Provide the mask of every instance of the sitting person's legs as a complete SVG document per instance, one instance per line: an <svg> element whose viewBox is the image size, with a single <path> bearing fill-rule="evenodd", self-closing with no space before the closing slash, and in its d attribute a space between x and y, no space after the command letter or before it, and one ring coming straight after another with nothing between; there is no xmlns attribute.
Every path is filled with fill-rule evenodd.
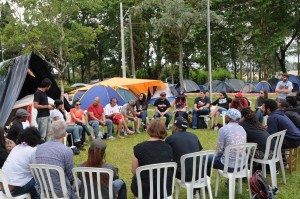
<svg viewBox="0 0 300 199"><path fill-rule="evenodd" d="M113 126L112 121L113 120L107 119L105 121L106 124L105 124L107 127L108 134L107 137L108 138L112 136L112 130Z"/></svg>
<svg viewBox="0 0 300 199"><path fill-rule="evenodd" d="M92 126L94 134L96 138L99 138L99 122L95 120L90 120L89 123L90 126Z"/></svg>
<svg viewBox="0 0 300 199"><path fill-rule="evenodd" d="M166 121L165 124L167 128L172 118L172 114L169 112L167 112L164 116L166 117Z"/></svg>
<svg viewBox="0 0 300 199"><path fill-rule="evenodd" d="M114 193L118 195L118 199L127 199L127 190L126 185L124 181L120 179L117 179L113 181L113 183Z"/></svg>

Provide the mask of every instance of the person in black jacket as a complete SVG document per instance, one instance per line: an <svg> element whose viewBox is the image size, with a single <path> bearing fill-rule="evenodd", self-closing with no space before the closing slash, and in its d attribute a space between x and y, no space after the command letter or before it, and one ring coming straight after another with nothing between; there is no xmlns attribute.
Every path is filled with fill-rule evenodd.
<svg viewBox="0 0 300 199"><path fill-rule="evenodd" d="M231 104L232 99L227 96L226 92L222 91L219 94L219 98L212 103L212 105L215 105L215 107L211 112L208 117L210 118L214 117L214 123L212 127L210 128L215 128L213 127L218 126L219 116L222 112L226 111L225 112L229 109L230 102Z"/></svg>
<svg viewBox="0 0 300 199"><path fill-rule="evenodd" d="M284 101L281 101L279 104L278 108L279 110L283 110L285 114L294 124L299 130L300 128L300 115L296 112L296 108L292 106L290 106L290 104Z"/></svg>
<svg viewBox="0 0 300 199"><path fill-rule="evenodd" d="M24 109L18 109L16 112L15 118L12 123L12 125L8 132L7 138L17 143L17 137L20 132L24 130L23 127L22 122L25 122L30 114Z"/></svg>

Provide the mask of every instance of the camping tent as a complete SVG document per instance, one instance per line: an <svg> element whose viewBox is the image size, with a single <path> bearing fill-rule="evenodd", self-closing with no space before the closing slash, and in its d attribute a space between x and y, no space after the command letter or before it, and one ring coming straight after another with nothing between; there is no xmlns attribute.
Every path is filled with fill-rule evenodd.
<svg viewBox="0 0 300 199"><path fill-rule="evenodd" d="M83 110L87 110L88 106L93 103L95 97L100 97L100 104L104 107L109 103L111 98L116 96L118 103L119 106L123 106L125 103L125 102L119 94L112 88L108 86L97 85L92 87L84 93L80 100L81 102L81 107Z"/></svg>
<svg viewBox="0 0 300 199"><path fill-rule="evenodd" d="M128 89L123 88L119 87L116 89L116 90L118 94L120 94L122 98L125 102L126 103L130 101L131 100L136 100L136 98L132 92Z"/></svg>
<svg viewBox="0 0 300 199"><path fill-rule="evenodd" d="M184 88L184 92L187 93L198 92L200 91L199 86L193 81L188 79L184 79L186 80L183 80ZM181 89L180 87L180 82L176 84L175 88L179 93Z"/></svg>
<svg viewBox="0 0 300 199"><path fill-rule="evenodd" d="M297 76L293 75L289 75L289 79L288 79L291 83L292 81L293 87L293 88L292 92L296 92L300 91L300 80Z"/></svg>
<svg viewBox="0 0 300 199"><path fill-rule="evenodd" d="M268 80L269 83L272 87L272 92L275 92L276 87L279 80L279 79L274 77L274 78Z"/></svg>
<svg viewBox="0 0 300 199"><path fill-rule="evenodd" d="M213 80L212 83L212 92L219 92L223 91L227 93L235 92L234 91L234 90L232 86L226 82L225 82L218 80ZM206 82L205 86L207 89L208 91L210 87L208 82L207 84Z"/></svg>
<svg viewBox="0 0 300 199"><path fill-rule="evenodd" d="M11 112L16 101L30 94L33 94L42 80L47 77L52 81L52 85L49 91L47 91L47 95L53 99L58 99L61 94L59 89L48 67L48 64L39 57L32 53L24 55L8 60L4 62L0 63L0 70L2 75L0 75L0 125L4 126ZM70 108L68 103L65 99L66 108L67 110Z"/></svg>
<svg viewBox="0 0 300 199"><path fill-rule="evenodd" d="M81 87L89 86L89 84L81 83L76 83L71 86L72 88Z"/></svg>
<svg viewBox="0 0 300 199"><path fill-rule="evenodd" d="M255 90L256 86L254 84L250 83L246 83L242 88L240 91L240 92L245 93L253 93Z"/></svg>
<svg viewBox="0 0 300 199"><path fill-rule="evenodd" d="M33 106L33 102L34 96L33 94L29 95L28 95L17 101L16 102L7 121L10 123L12 119L15 115L16 111L21 108L27 110L28 113L30 113L30 115L28 118L28 120L31 126L33 126L37 127L36 119L37 113L37 108L36 110ZM48 101L50 104L54 104L54 100L52 98L48 97Z"/></svg>
<svg viewBox="0 0 300 199"><path fill-rule="evenodd" d="M271 85L267 82L266 81L262 81L258 83L255 89L256 94L257 93L261 91L263 89L267 90L268 92L272 92L272 90L273 90Z"/></svg>
<svg viewBox="0 0 300 199"><path fill-rule="evenodd" d="M160 97L160 93L163 92L167 93L166 94L166 98L171 102L173 102L175 98L174 97L174 96L171 91L171 89L167 86L166 88L158 90L156 90L154 94L150 100L149 99L148 104L152 104L153 105L157 98L158 99Z"/></svg>
<svg viewBox="0 0 300 199"><path fill-rule="evenodd" d="M234 92L239 92L245 84L242 80L236 79L227 79L224 81L228 83L234 88Z"/></svg>

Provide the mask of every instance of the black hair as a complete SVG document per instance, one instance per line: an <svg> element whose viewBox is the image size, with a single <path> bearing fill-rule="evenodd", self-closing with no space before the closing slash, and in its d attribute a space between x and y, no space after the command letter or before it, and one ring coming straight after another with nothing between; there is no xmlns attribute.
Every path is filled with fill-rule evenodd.
<svg viewBox="0 0 300 199"><path fill-rule="evenodd" d="M80 100L78 99L73 101L73 106L72 104L73 108L74 108L77 102L80 102Z"/></svg>
<svg viewBox="0 0 300 199"><path fill-rule="evenodd" d="M284 76L288 78L289 78L289 74L287 73L283 73L282 76Z"/></svg>
<svg viewBox="0 0 300 199"><path fill-rule="evenodd" d="M206 94L206 90L200 90L199 93L201 92L205 94Z"/></svg>
<svg viewBox="0 0 300 199"><path fill-rule="evenodd" d="M146 95L144 93L140 93L139 96L142 95L143 95L143 97L142 101L145 102L146 100ZM138 97L138 99L139 99L139 98Z"/></svg>
<svg viewBox="0 0 300 199"><path fill-rule="evenodd" d="M56 99L54 102L55 108L59 108L57 107L63 104L63 101L60 99Z"/></svg>
<svg viewBox="0 0 300 199"><path fill-rule="evenodd" d="M52 83L50 79L48 78L44 78L40 84L40 88L46 88L52 85Z"/></svg>
<svg viewBox="0 0 300 199"><path fill-rule="evenodd" d="M28 145L32 147L34 147L39 144L40 144L41 140L41 138L40 133L36 127L28 127L25 129L18 135L17 140L17 144L20 144L24 142Z"/></svg>
<svg viewBox="0 0 300 199"><path fill-rule="evenodd" d="M271 112L275 111L278 107L278 105L276 101L272 99L265 99L261 102L265 105L265 109L268 109L269 108Z"/></svg>
<svg viewBox="0 0 300 199"><path fill-rule="evenodd" d="M264 129L264 128L260 122L259 122L255 112L251 110L251 108L250 107L246 107L241 110L241 117L245 118L244 119L244 122L246 122L260 129Z"/></svg>
<svg viewBox="0 0 300 199"><path fill-rule="evenodd" d="M0 146L1 148L6 149L6 148L5 135L4 137L5 131L4 129L1 125L0 127Z"/></svg>
<svg viewBox="0 0 300 199"><path fill-rule="evenodd" d="M220 91L220 93L225 97L223 98L227 98L227 93L224 91Z"/></svg>
<svg viewBox="0 0 300 199"><path fill-rule="evenodd" d="M110 104L111 104L113 99L116 99L117 102L118 104L118 102L117 98L116 97L112 97L110 100Z"/></svg>
<svg viewBox="0 0 300 199"><path fill-rule="evenodd" d="M296 107L297 105L297 100L296 96L287 96L286 98L286 102L291 106Z"/></svg>
<svg viewBox="0 0 300 199"><path fill-rule="evenodd" d="M280 101L279 103L280 107L284 108L288 108L290 105L288 102L283 100L284 101Z"/></svg>

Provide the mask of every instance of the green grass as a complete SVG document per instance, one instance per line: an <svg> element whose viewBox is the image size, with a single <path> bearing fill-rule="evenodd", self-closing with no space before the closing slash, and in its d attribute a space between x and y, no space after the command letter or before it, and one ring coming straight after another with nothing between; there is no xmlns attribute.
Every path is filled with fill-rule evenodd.
<svg viewBox="0 0 300 199"><path fill-rule="evenodd" d="M113 141L107 141L106 158L106 162L110 163L119 168L119 174L120 178L126 182L128 194L128 198L130 199L134 198L130 188L132 176L131 169L131 159L133 152L133 147L137 144L142 142L148 140L148 134L144 132L140 134L136 134L121 140L117 139ZM278 176L277 174L278 187L280 191L276 198L285 199L293 199L300 198L298 191L300 184L300 168L297 172L293 171L292 175L286 170L287 185L283 184L281 172ZM189 128L188 131L196 134L200 141L203 147L203 150L215 150L216 145L217 141L218 135L217 131L209 130L193 130ZM225 178L221 177L220 180L218 196L217 198L223 199L228 197L228 189L224 186ZM242 195L238 194L237 187L236 188L235 195L237 199L248 199L249 195L247 191L247 184L243 182L243 190ZM74 162L76 166L87 159L87 151L85 151L80 153L80 155L74 156ZM212 174L212 179L211 183L213 194L214 195L216 175L215 169ZM179 198L182 199L186 198L186 193L185 189L181 189ZM189 104L189 108L191 110L194 98L193 96L192 98L188 98ZM250 99L253 103L252 104L253 107L256 97L251 95ZM153 112L149 111L149 118L153 117ZM269 183L271 182L269 174L267 177ZM150 105L149 110L154 109ZM172 131L168 131L169 136ZM300 167L299 163L298 161L299 169Z"/></svg>

